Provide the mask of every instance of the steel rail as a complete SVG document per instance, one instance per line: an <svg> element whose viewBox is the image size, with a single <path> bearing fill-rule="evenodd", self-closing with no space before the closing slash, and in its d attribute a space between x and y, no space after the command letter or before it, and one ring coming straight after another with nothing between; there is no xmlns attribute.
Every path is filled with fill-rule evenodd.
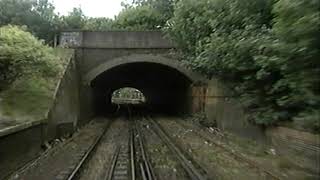
<svg viewBox="0 0 320 180"><path fill-rule="evenodd" d="M137 135L139 147L141 153L142 159L142 163L140 164L141 170L143 177L147 179L145 180L156 180L156 176L155 175L148 157L146 152L145 150L145 146L143 140L144 135L143 134L137 127L137 122L138 121L134 120L134 129L136 133L137 131Z"/></svg>
<svg viewBox="0 0 320 180"><path fill-rule="evenodd" d="M68 176L67 180L72 180L76 178L79 173L79 171L84 164L85 164L86 160L88 160L89 155L95 150L100 143L102 139L108 130L112 122L108 123L103 131L95 140L90 146L77 165L72 171L72 173Z"/></svg>
<svg viewBox="0 0 320 180"><path fill-rule="evenodd" d="M200 171L205 172L204 170L200 168L196 168L192 162L186 158L186 157L182 152L175 144L170 138L164 131L157 122L150 117L148 117L149 123L150 121L154 130L154 131L158 136L166 145L171 151L175 153L182 166L185 170L189 176L192 180L206 180L208 179L205 173L201 173Z"/></svg>
<svg viewBox="0 0 320 180"><path fill-rule="evenodd" d="M105 178L103 179L108 180L112 180L112 178L114 174L115 169L118 159L120 152L120 147L116 147L118 148L116 149L114 155L112 159L112 164L110 168L109 172Z"/></svg>
<svg viewBox="0 0 320 180"><path fill-rule="evenodd" d="M135 165L135 153L134 140L134 136L133 129L130 128L130 157L131 173L131 180L135 180L136 179L135 168L136 170Z"/></svg>
<svg viewBox="0 0 320 180"><path fill-rule="evenodd" d="M250 166L260 171L270 177L267 178L277 179L275 180L279 180L282 179L278 177L268 170L258 165L257 164L257 163L239 154L230 150L224 146L214 141L206 134L206 135L201 133L198 131L192 131L195 133L200 137L211 143L227 152L236 159L248 164ZM185 128L189 129L188 128L188 127L184 124L178 121L175 121L179 124ZM200 131L200 128L199 129Z"/></svg>
<svg viewBox="0 0 320 180"><path fill-rule="evenodd" d="M132 119L132 113L130 109L129 105L127 105L129 126L129 138L130 158L131 177L131 180L135 180L136 178L136 174L135 169L136 171L135 162L135 154L134 137L134 131Z"/></svg>

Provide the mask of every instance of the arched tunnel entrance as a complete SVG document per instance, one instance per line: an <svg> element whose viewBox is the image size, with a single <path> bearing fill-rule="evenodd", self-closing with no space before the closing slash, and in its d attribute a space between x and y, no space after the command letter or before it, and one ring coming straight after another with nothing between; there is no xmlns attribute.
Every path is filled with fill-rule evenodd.
<svg viewBox="0 0 320 180"><path fill-rule="evenodd" d="M191 79L175 68L163 64L148 62L132 62L119 65L106 70L95 77L91 82L91 87L93 88L94 102L94 107L97 114L105 114L114 112L116 108L112 102L111 103L112 93L117 89L125 87L133 87L141 91L147 100L145 103L145 110L152 112L170 114L179 114L187 112L188 110L189 99L188 94L190 86L193 83Z"/></svg>

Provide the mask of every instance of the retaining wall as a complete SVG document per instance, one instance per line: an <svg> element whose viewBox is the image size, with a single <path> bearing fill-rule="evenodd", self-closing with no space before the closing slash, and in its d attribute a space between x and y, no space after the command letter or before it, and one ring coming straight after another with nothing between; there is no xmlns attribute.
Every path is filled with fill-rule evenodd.
<svg viewBox="0 0 320 180"><path fill-rule="evenodd" d="M13 171L24 165L24 164L37 157L41 151L41 146L44 140L44 127L47 125L42 121L36 121L17 125L0 131L0 179L4 179Z"/></svg>
<svg viewBox="0 0 320 180"><path fill-rule="evenodd" d="M53 103L48 114L48 124L46 132L46 139L51 140L55 138L59 137L65 134L73 132L77 126L79 115L79 76L75 60L73 53L69 60L68 64L62 77L56 88L54 99Z"/></svg>
<svg viewBox="0 0 320 180"><path fill-rule="evenodd" d="M234 97L228 89L220 80L216 79L211 79L213 80L208 81L204 98L203 100L204 104L204 111L207 115L209 121L216 122L219 129L233 133L242 137L258 141L259 142L266 143L267 139L262 128L253 125L248 122L242 106L237 97Z"/></svg>

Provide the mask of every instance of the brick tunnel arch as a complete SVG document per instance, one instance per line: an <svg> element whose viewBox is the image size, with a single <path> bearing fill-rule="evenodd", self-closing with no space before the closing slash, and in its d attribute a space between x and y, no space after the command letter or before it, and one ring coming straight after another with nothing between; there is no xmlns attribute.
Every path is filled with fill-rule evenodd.
<svg viewBox="0 0 320 180"><path fill-rule="evenodd" d="M200 76L185 68L182 64L175 60L159 56L144 54L134 54L134 55L119 57L99 65L86 74L84 78L84 82L90 84L93 90L95 111L99 114L113 111L111 100L111 95L113 91L123 87L133 87L141 91L148 100L146 106L149 110L164 113L183 113L189 110L190 98L190 88L192 84L203 80Z"/></svg>

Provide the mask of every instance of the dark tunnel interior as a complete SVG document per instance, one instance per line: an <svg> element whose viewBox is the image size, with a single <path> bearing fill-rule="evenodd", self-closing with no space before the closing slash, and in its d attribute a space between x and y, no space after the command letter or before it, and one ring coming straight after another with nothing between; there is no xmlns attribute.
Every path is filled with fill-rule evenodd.
<svg viewBox="0 0 320 180"><path fill-rule="evenodd" d="M105 71L96 77L91 83L91 87L93 88L94 98L94 107L97 115L113 113L116 109L115 105L111 103L112 93L116 90L125 87L130 87L135 88L141 91L145 97L146 101L142 108L147 111L150 112L166 114L178 114L188 112L188 95L190 84L193 82L188 77L179 71L171 67L161 64L146 62L139 62L137 63L129 63L117 66Z"/></svg>

